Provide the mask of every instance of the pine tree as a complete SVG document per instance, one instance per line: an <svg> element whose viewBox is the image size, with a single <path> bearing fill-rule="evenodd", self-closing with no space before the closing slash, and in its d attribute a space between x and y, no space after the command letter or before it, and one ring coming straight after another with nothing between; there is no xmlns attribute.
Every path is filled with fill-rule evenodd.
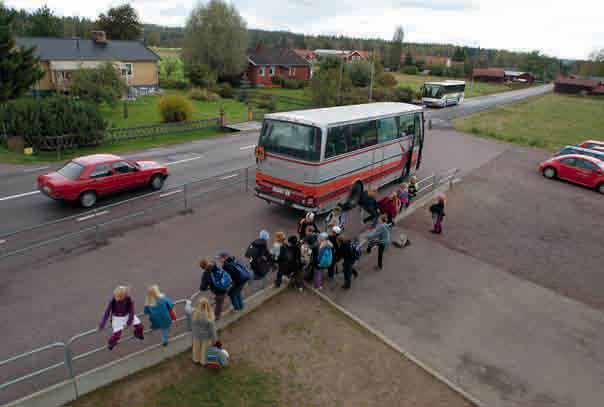
<svg viewBox="0 0 604 407"><path fill-rule="evenodd" d="M33 48L29 49L20 48L16 46L14 36L12 30L12 22L14 18L13 12L0 4L0 106L10 100L15 99L22 95L34 84L43 77L43 73L38 65L39 61L33 54Z"/></svg>

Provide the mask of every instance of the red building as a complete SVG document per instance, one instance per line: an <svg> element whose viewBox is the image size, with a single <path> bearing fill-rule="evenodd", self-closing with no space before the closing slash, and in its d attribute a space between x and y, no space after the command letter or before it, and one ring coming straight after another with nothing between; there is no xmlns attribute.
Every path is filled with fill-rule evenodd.
<svg viewBox="0 0 604 407"><path fill-rule="evenodd" d="M273 81L273 77L277 76L285 79L291 79L307 81L311 78L311 63L304 58L298 55L294 50L286 48L265 48L260 44L253 50L248 51L248 67L244 75L244 80L246 79L254 86L274 86Z"/></svg>
<svg viewBox="0 0 604 407"><path fill-rule="evenodd" d="M299 56L303 58L312 64L312 63L316 62L317 58L316 55L313 50L305 49L293 49L294 52Z"/></svg>
<svg viewBox="0 0 604 407"><path fill-rule="evenodd" d="M501 83L505 82L506 77L505 74L505 70L501 68L474 68L472 75L473 80L483 81L488 82L501 82Z"/></svg>
<svg viewBox="0 0 604 407"><path fill-rule="evenodd" d="M604 81L600 81L596 79L589 79L559 76L555 81L555 92L559 93L576 94L581 94L604 95Z"/></svg>

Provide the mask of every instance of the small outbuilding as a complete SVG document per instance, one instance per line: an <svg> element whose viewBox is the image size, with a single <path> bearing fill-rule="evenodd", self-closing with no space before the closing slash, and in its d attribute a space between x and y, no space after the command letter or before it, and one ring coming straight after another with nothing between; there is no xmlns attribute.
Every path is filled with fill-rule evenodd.
<svg viewBox="0 0 604 407"><path fill-rule="evenodd" d="M479 81L490 82L497 82L501 83L505 82L506 78L505 74L505 70L501 68L474 68L472 75L473 80Z"/></svg>

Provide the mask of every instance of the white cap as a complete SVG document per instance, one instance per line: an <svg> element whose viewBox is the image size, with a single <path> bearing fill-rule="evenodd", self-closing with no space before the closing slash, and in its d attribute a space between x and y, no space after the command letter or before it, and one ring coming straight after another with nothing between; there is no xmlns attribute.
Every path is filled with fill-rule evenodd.
<svg viewBox="0 0 604 407"><path fill-rule="evenodd" d="M339 226L334 226L332 229L332 230L335 234L339 234L343 231L342 230Z"/></svg>
<svg viewBox="0 0 604 407"><path fill-rule="evenodd" d="M307 220L312 222L313 221L315 216L313 212L308 212L306 216L306 218Z"/></svg>

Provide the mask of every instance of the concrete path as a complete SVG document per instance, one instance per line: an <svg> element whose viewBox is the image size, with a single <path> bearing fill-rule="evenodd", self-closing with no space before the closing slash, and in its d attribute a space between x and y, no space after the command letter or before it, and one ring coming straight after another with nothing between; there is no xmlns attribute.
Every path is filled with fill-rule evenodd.
<svg viewBox="0 0 604 407"><path fill-rule="evenodd" d="M489 406L600 406L604 397L604 315L599 312L466 255L448 249L438 243L410 233L413 245L403 250L393 248L386 252L384 271L370 271L356 281L349 292L326 291L334 300L384 334L402 347Z"/></svg>

